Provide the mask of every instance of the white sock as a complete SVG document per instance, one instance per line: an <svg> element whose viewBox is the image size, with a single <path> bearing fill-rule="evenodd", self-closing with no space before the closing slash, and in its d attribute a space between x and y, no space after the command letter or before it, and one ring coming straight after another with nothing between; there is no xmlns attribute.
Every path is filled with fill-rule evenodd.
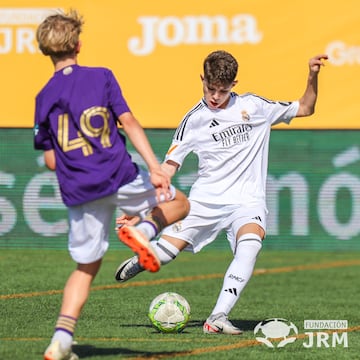
<svg viewBox="0 0 360 360"><path fill-rule="evenodd" d="M176 258L180 251L173 245L166 240L162 238L161 238L157 241L151 241L151 244L153 248L156 252L162 265L168 264L170 262Z"/></svg>
<svg viewBox="0 0 360 360"><path fill-rule="evenodd" d="M73 336L66 332L61 330L57 330L54 334L52 338L51 343L52 343L57 340L59 340L62 349L65 350L71 348L73 341Z"/></svg>
<svg viewBox="0 0 360 360"><path fill-rule="evenodd" d="M257 256L262 246L261 238L257 234L249 233L243 235L239 238L234 257L225 274L222 288L218 297L217 302L211 314L224 313L228 315L238 300L241 293L250 279L252 275L256 261Z"/></svg>
<svg viewBox="0 0 360 360"><path fill-rule="evenodd" d="M77 319L71 316L68 316L63 314L59 314L55 327L55 331L51 341L52 343L57 340L59 341L63 350L67 350L67 349L71 348L73 340L73 335L77 321Z"/></svg>
<svg viewBox="0 0 360 360"><path fill-rule="evenodd" d="M149 240L154 238L157 234L157 230L155 227L155 225L148 221L144 220L136 226L136 229L142 232Z"/></svg>

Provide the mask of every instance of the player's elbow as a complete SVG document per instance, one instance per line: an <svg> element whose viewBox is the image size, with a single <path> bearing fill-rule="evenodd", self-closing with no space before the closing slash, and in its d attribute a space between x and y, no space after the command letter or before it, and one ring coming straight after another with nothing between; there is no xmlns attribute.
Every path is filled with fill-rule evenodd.
<svg viewBox="0 0 360 360"><path fill-rule="evenodd" d="M297 117L302 117L311 116L315 111L315 105L311 106L306 105L304 104L302 105L300 104L297 114Z"/></svg>
<svg viewBox="0 0 360 360"><path fill-rule="evenodd" d="M53 164L46 163L46 166L49 170L54 171L55 171L56 167L56 166L57 165Z"/></svg>

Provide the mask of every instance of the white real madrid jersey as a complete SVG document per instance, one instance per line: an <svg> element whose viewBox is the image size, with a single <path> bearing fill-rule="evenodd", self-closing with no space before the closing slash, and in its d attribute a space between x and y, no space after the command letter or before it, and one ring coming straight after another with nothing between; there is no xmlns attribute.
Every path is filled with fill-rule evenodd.
<svg viewBox="0 0 360 360"><path fill-rule="evenodd" d="M271 125L282 122L289 123L292 118L296 116L299 106L298 101L292 102L281 102L269 100L250 93L239 95L235 93L231 93L228 106L224 109L209 109L203 99L186 114L176 131L165 159L174 161L181 166L186 156L191 152L197 154L199 163L198 176L190 191L189 198L198 201L217 204L243 204L250 207L257 206L266 206L265 199L268 158L268 153Z"/></svg>

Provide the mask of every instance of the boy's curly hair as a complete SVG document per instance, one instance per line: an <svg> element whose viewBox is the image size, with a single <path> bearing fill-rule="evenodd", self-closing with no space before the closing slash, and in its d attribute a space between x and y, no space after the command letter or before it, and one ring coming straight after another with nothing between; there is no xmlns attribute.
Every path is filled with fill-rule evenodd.
<svg viewBox="0 0 360 360"><path fill-rule="evenodd" d="M223 50L219 50L213 52L208 55L204 61L203 67L204 73L204 78L209 84L220 85L230 85L235 79L237 75L238 68L238 64L236 59L229 53Z"/></svg>

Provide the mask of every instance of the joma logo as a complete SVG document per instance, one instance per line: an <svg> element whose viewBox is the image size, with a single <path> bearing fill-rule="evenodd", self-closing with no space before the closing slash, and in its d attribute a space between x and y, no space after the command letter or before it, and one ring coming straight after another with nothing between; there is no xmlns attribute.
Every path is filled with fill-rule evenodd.
<svg viewBox="0 0 360 360"><path fill-rule="evenodd" d="M140 36L135 36L129 39L128 43L128 47L131 53L142 56L151 54L156 47L157 43L168 47L177 46L183 44L189 45L208 44L242 44L247 43L254 44L259 43L262 39L262 34L258 29L257 19L253 16L248 14L237 14L230 18L223 15L209 16L204 15L196 16L186 16L181 18L173 16L162 17L152 16L143 16L138 18L138 22L141 26L142 32Z"/></svg>

